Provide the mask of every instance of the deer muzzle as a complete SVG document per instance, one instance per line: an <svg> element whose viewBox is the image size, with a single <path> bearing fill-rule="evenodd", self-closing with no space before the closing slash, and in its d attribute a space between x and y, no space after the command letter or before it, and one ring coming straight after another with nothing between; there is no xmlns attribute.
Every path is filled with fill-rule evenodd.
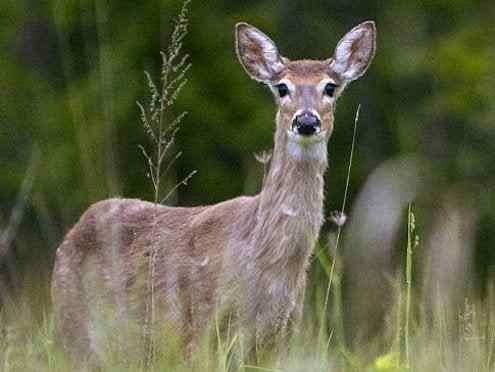
<svg viewBox="0 0 495 372"><path fill-rule="evenodd" d="M294 118L292 125L292 130L298 134L304 136L311 136L316 134L320 132L321 128L321 124L320 120L316 115L309 111L303 111Z"/></svg>

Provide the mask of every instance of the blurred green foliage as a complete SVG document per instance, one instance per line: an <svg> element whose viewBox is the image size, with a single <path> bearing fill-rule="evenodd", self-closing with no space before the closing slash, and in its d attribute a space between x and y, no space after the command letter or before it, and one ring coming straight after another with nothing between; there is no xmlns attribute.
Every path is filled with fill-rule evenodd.
<svg viewBox="0 0 495 372"><path fill-rule="evenodd" d="M194 65L188 74L189 82L174 109L177 114L185 109L189 113L177 138L177 148L183 152L168 183L173 185L193 170L198 171L187 187L179 188L175 203L185 205L214 203L244 193L253 194L259 190L262 168L254 158L252 153L271 148L275 109L269 90L249 79L238 63L234 50L234 24L242 20L258 26L276 41L282 53L290 58L329 58L339 38L354 25L366 19L375 19L378 29L378 47L375 61L365 77L351 85L339 103L336 115L336 129L329 145L330 167L327 179L327 211L338 208L342 198L352 131L353 116L358 104L362 104L357 150L351 181L351 201L369 174L386 159L412 153L419 155L434 167L437 179L424 200L434 199L450 184L461 184L479 211L478 270L482 275L494 274L495 255L491 248L495 242L495 89L494 3L468 0L380 1L355 2L340 0L286 1L198 0L191 4L190 31L185 47ZM29 252L34 243L37 252L53 252L62 235L92 202L114 195L152 199L152 190L138 145L147 143L135 101L147 99L144 69L157 78L160 66L160 51L165 46L181 1L163 0L144 1L51 1L4 0L0 6L2 17L0 25L0 170L0 223L7 219L35 143L40 145L42 156L31 201L31 210L19 239Z"/></svg>

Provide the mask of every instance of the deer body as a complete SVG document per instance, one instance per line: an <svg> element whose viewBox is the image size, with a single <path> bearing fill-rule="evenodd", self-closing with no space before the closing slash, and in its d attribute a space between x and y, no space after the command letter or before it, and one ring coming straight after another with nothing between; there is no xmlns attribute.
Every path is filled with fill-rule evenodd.
<svg viewBox="0 0 495 372"><path fill-rule="evenodd" d="M307 265L323 221L324 175L327 165L327 143L333 128L333 115L336 99L347 83L362 75L373 57L375 28L373 22L365 22L349 32L339 44L332 59L325 61L290 61L280 56L274 43L262 32L244 23L238 24L236 36L238 57L250 76L270 86L279 105L271 164L261 192L253 197L240 197L210 206L187 208L172 208L139 200L111 199L96 203L86 211L58 248L52 286L52 294L57 322L66 347L76 353L96 351L98 347L98 332L93 324L92 303L112 303L118 321L130 318L145 319L150 311L150 297L157 316L151 327L169 323L182 335L187 347L192 345L196 337L219 308L233 314L241 326L252 331L257 343L284 333L290 321L299 319L302 311Z"/></svg>

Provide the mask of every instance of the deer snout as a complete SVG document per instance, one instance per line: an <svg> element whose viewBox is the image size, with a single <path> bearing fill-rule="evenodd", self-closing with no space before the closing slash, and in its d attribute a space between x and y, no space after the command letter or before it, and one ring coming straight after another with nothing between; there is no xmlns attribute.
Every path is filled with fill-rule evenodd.
<svg viewBox="0 0 495 372"><path fill-rule="evenodd" d="M297 131L298 134L305 136L309 136L313 135L319 131L321 127L321 123L318 117L313 113L308 111L304 111L295 117L292 124L293 131Z"/></svg>

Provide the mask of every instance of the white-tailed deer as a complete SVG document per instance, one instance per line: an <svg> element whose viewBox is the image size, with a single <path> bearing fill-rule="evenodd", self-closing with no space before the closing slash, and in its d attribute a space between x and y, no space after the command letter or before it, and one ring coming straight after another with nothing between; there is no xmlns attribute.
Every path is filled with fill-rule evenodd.
<svg viewBox="0 0 495 372"><path fill-rule="evenodd" d="M260 343L284 332L289 324L301 315L309 259L323 222L324 174L327 167L327 144L333 130L334 114L337 99L347 85L364 74L375 53L375 24L369 20L353 28L338 44L332 57L326 60L290 60L281 56L274 42L258 29L245 23L236 25L236 49L240 62L250 77L265 84L272 90L278 107L272 160L262 190L257 196L240 197L214 205L188 208L174 208L135 199L108 199L92 205L67 235L57 251L52 287L53 302L57 324L66 347L80 355L98 350L98 329L93 323L93 305L102 302L114 305L116 319L136 317L144 322L152 309L154 320L150 327L171 324L183 338L186 348L192 346L203 327L219 308L232 314Z"/></svg>

